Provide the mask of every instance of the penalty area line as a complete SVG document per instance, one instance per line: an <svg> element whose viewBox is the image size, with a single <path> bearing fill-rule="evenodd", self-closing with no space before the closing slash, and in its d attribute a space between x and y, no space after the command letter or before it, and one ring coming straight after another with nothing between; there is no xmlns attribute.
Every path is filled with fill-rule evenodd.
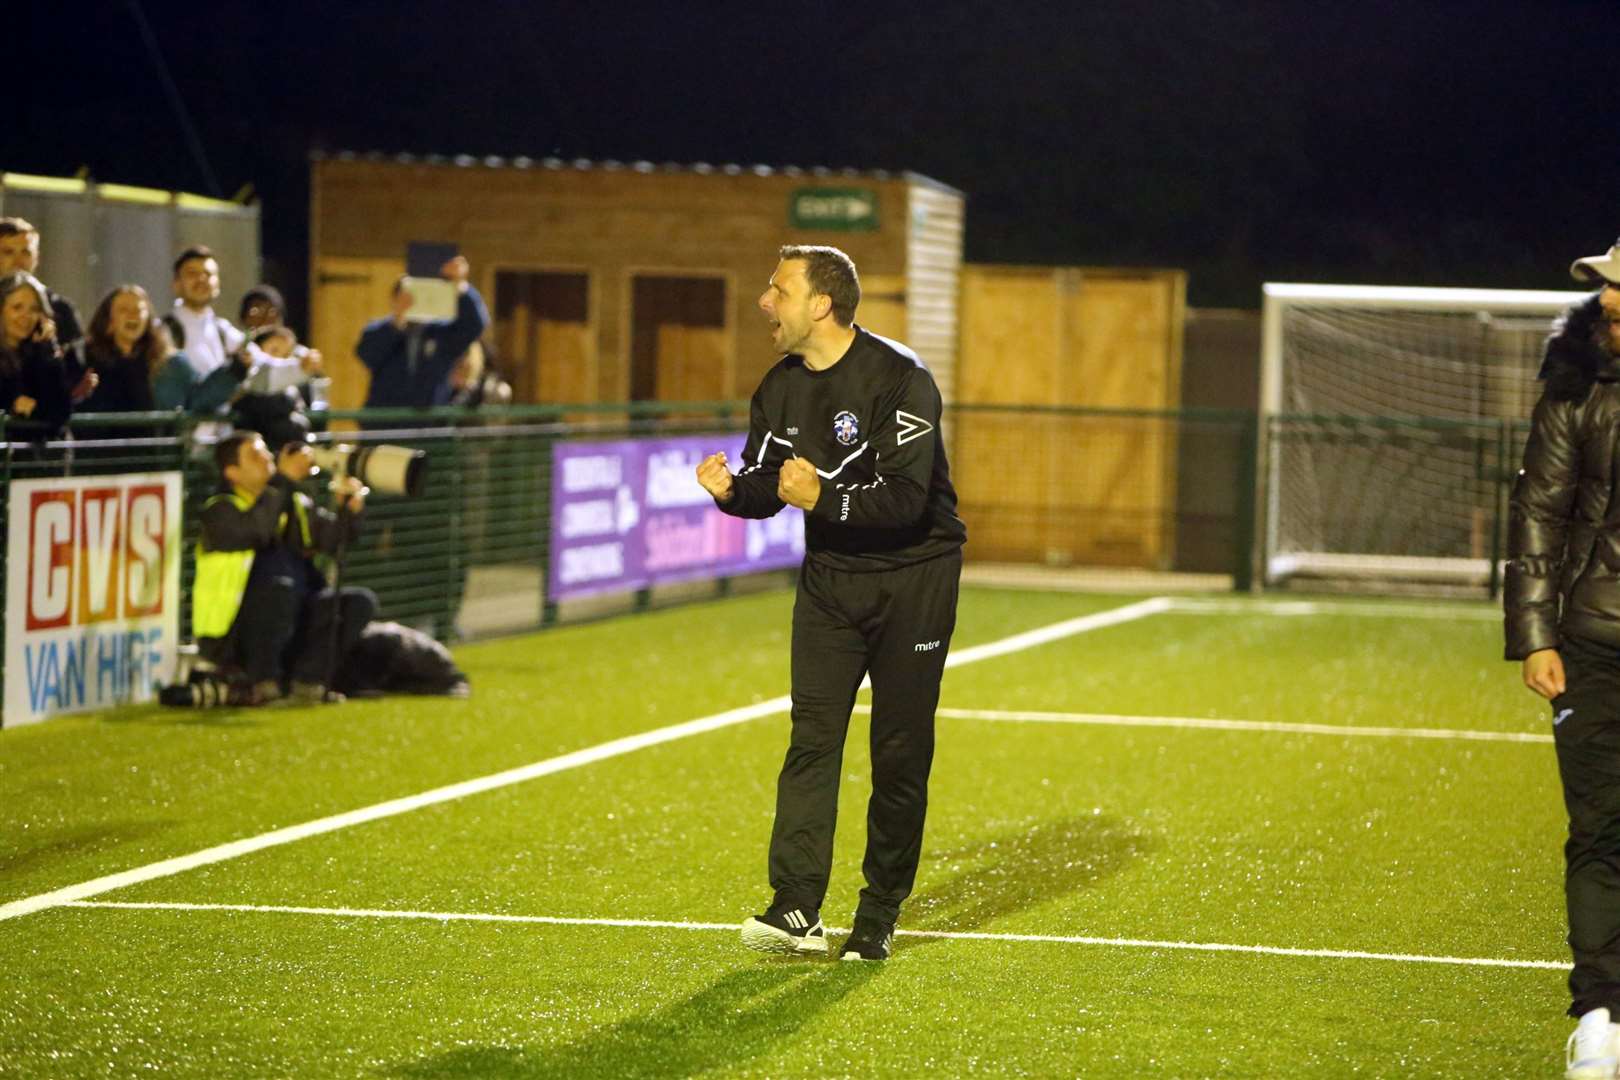
<svg viewBox="0 0 1620 1080"><path fill-rule="evenodd" d="M1312 949L1274 946L1087 936L955 931L910 930L897 928L896 936L948 940L1071 945L1121 948L1246 954L1323 959L1342 959L1484 967L1568 971L1569 963L1484 957L1464 957L1332 949ZM379 909L166 902L71 901L59 906L103 910L249 913L429 921L444 923L469 922L699 931L738 931L738 923L548 916L466 912L443 912ZM827 927L833 933L847 933L849 928Z"/></svg>
<svg viewBox="0 0 1620 1080"><path fill-rule="evenodd" d="M1378 618L1500 623L1503 616L1499 607L1467 603L1426 605L1336 600L1254 600L1183 596L1172 599L1171 613L1181 615L1260 615L1286 617L1347 616Z"/></svg>
<svg viewBox="0 0 1620 1080"><path fill-rule="evenodd" d="M1551 744L1554 736L1542 733L1508 732L1467 729L1411 728L1187 717L1078 713L1026 710L994 710L939 707L935 716L946 719L1125 727L1136 727L1303 734L1339 737L1366 737L1501 742L1527 744ZM870 712L870 705L859 704L855 711Z"/></svg>
<svg viewBox="0 0 1620 1080"><path fill-rule="evenodd" d="M0 922L285 844L562 772L638 750L788 711L792 703L788 694L767 701L620 738L530 764L271 831L6 903L0 905ZM1166 612L1172 607L1168 598L1159 597L1078 617L949 654L945 667L956 667L1012 653L1094 630Z"/></svg>

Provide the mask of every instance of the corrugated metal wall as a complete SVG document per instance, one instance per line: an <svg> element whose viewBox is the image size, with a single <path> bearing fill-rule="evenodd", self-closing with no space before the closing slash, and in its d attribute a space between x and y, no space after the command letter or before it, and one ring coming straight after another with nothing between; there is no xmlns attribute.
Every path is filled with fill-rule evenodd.
<svg viewBox="0 0 1620 1080"><path fill-rule="evenodd" d="M959 193L913 175L910 187L910 228L907 234L906 282L907 342L927 363L947 404L955 400L957 363L958 324L957 309L963 246L964 197Z"/></svg>
<svg viewBox="0 0 1620 1080"><path fill-rule="evenodd" d="M144 286L160 311L172 301L172 261L179 251L192 244L206 244L216 252L221 268L221 297L215 309L235 321L241 294L261 280L259 208L146 189L128 189L69 180L0 176L0 216L18 216L30 221L41 233L41 256L38 277L76 303L86 323L102 297L116 285L132 282Z"/></svg>

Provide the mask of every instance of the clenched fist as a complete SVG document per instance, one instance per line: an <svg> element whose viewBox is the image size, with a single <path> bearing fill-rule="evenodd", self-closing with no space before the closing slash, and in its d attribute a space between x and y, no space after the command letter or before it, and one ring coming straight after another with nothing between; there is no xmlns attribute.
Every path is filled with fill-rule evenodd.
<svg viewBox="0 0 1620 1080"><path fill-rule="evenodd" d="M778 497L787 504L806 510L812 509L819 498L820 488L820 479L814 466L806 459L796 456L782 463L778 478Z"/></svg>
<svg viewBox="0 0 1620 1080"><path fill-rule="evenodd" d="M1563 694L1566 690L1566 675L1560 654L1553 648L1537 650L1525 658L1522 667L1524 683L1534 692L1550 700Z"/></svg>
<svg viewBox="0 0 1620 1080"><path fill-rule="evenodd" d="M731 499L733 491L733 478L726 465L726 456L724 452L717 452L704 459L697 468L696 473L698 481L705 490L720 502L727 502Z"/></svg>

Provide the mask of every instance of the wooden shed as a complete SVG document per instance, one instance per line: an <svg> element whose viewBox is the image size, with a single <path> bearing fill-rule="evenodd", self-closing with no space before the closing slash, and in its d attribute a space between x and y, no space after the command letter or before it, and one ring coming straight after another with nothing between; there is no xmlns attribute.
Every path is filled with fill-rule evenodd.
<svg viewBox="0 0 1620 1080"><path fill-rule="evenodd" d="M956 371L958 276L962 259L963 194L919 174L812 169L545 160L342 156L317 156L311 163L311 317L313 342L327 355L335 407L360 406L369 380L352 351L365 322L387 313L390 291L412 242L455 244L466 257L494 316L493 343L518 402L745 399L774 360L767 325L756 306L783 243L833 243L853 256L864 284L857 323L909 342L929 364L949 400Z"/></svg>
<svg viewBox="0 0 1620 1080"><path fill-rule="evenodd" d="M953 470L964 519L970 524L969 552L975 559L1170 569L1175 542L1177 425L1160 412L1179 408L1185 283L1183 271L967 265L961 277L961 333L956 402L965 407L955 415Z"/></svg>

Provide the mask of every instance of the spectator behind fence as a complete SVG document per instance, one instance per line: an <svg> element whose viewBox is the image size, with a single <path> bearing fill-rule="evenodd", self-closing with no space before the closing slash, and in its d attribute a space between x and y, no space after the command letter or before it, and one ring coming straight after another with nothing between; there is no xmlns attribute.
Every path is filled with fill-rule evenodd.
<svg viewBox="0 0 1620 1080"><path fill-rule="evenodd" d="M293 356L298 346L296 334L289 328L284 325L274 324L264 324L249 331L250 340L268 355L278 359L285 359Z"/></svg>
<svg viewBox="0 0 1620 1080"><path fill-rule="evenodd" d="M286 304L282 295L274 286L261 283L250 288L243 296L239 311L239 321L243 330L251 335L264 327L280 327L285 325Z"/></svg>
<svg viewBox="0 0 1620 1080"><path fill-rule="evenodd" d="M199 416L218 413L236 393L247 372L242 355L204 377L197 373L189 356L176 350L167 325L153 315L148 294L139 284L120 284L102 299L91 319L85 352L90 368L99 378L99 386L78 408L85 412L166 411L179 409Z"/></svg>
<svg viewBox="0 0 1620 1080"><path fill-rule="evenodd" d="M313 457L306 443L288 443L273 459L261 436L241 431L217 443L214 456L221 473L221 490L203 505L191 622L201 655L240 682L233 699L260 706L288 697L304 702L341 701L341 696L324 693L334 678L335 660L349 653L378 608L375 595L366 589L346 587L335 593L313 560L317 553L337 554L356 537L366 490L355 477L344 477L336 491L343 516L318 507L294 487L312 474Z"/></svg>
<svg viewBox="0 0 1620 1080"><path fill-rule="evenodd" d="M356 354L370 371L370 381L365 408L409 407L423 408L450 403L454 390L449 377L458 360L486 329L490 321L484 301L469 281L469 263L459 255L445 263L440 274L456 286L459 294L457 314L450 320L411 321L407 316L415 301L402 278L395 282L391 314L367 324L356 347Z"/></svg>
<svg viewBox="0 0 1620 1080"><path fill-rule="evenodd" d="M80 401L94 389L94 380L88 377L83 347L82 323L77 309L70 300L46 286L46 293L55 330L57 346L62 358L64 377L71 388L72 401ZM34 225L20 217L0 217L0 275L21 271L37 275L40 258L41 237Z"/></svg>
<svg viewBox="0 0 1620 1080"><path fill-rule="evenodd" d="M32 435L46 438L59 432L71 412L71 403L56 342L47 291L32 274L18 270L0 277L0 402L8 416L43 426L26 430Z"/></svg>
<svg viewBox="0 0 1620 1080"><path fill-rule="evenodd" d="M492 349L480 339L469 346L452 369L449 378L451 394L448 404L462 408L475 409L488 405L493 406L510 405L513 394L512 387L500 375L494 364L490 360Z"/></svg>
<svg viewBox="0 0 1620 1080"><path fill-rule="evenodd" d="M218 262L211 249L198 245L186 249L175 259L173 286L177 299L167 318L176 346L185 352L199 376L204 377L238 358L245 368L252 370L259 364L265 383L254 388L266 391L279 391L301 382L319 368L319 354L309 354L302 366L298 360L273 358L251 343L243 332L215 313L212 306L220 291Z"/></svg>

